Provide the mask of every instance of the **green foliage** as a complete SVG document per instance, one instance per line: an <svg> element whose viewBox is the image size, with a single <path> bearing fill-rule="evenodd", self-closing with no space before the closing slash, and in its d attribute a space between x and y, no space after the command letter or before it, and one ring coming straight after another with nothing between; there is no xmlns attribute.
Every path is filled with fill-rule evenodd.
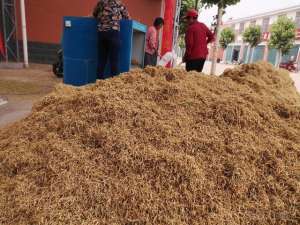
<svg viewBox="0 0 300 225"><path fill-rule="evenodd" d="M192 9L196 9L198 10L200 8L201 4L199 0L182 0L180 14L180 35L183 35L185 33L187 24L186 24L184 20L184 16L186 15L187 10Z"/></svg>
<svg viewBox="0 0 300 225"><path fill-rule="evenodd" d="M185 40L183 35L181 35L180 37L179 35L178 41L179 47L183 49L184 47L185 49Z"/></svg>
<svg viewBox="0 0 300 225"><path fill-rule="evenodd" d="M218 5L216 6L225 8L228 6L237 4L237 3L241 1L239 0L202 0L201 3L208 7L210 7L214 5Z"/></svg>
<svg viewBox="0 0 300 225"><path fill-rule="evenodd" d="M295 39L296 27L292 19L290 19L286 17L281 17L272 25L271 30L271 36L269 44L271 48L274 48L280 50L282 54L288 54L289 50L293 47L293 44Z"/></svg>
<svg viewBox="0 0 300 225"><path fill-rule="evenodd" d="M219 40L220 46L224 49L226 49L228 45L234 41L235 39L235 34L232 28L224 28L221 33L220 38L220 42Z"/></svg>
<svg viewBox="0 0 300 225"><path fill-rule="evenodd" d="M251 26L246 29L243 34L243 41L249 44L252 48L256 46L261 42L261 38L262 34L260 26L256 25L252 26Z"/></svg>

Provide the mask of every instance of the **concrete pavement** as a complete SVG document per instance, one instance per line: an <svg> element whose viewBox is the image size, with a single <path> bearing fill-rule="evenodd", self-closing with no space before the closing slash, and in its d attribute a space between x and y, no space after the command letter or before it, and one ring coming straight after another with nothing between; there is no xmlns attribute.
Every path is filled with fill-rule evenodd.
<svg viewBox="0 0 300 225"><path fill-rule="evenodd" d="M60 80L55 77L52 72L52 68L50 66L40 65L31 65L31 69L0 69L0 128L23 118L30 114L33 104L40 99L45 95L50 92L51 92L53 88Z"/></svg>

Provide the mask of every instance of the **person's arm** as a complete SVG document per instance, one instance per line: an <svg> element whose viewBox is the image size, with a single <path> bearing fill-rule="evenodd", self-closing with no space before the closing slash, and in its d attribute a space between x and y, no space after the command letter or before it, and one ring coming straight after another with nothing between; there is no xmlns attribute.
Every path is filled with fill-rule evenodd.
<svg viewBox="0 0 300 225"><path fill-rule="evenodd" d="M186 48L185 57L184 55L184 60L185 62L187 58L191 55L192 49L194 45L194 34L193 29L189 28L186 33L185 40Z"/></svg>
<svg viewBox="0 0 300 225"><path fill-rule="evenodd" d="M156 40L157 42L156 37L157 39L156 34L156 32L152 29L150 27L149 32L149 41L148 39L149 43L149 47L150 46L152 50L157 51Z"/></svg>
<svg viewBox="0 0 300 225"><path fill-rule="evenodd" d="M93 11L93 16L94 18L98 18L99 17L99 13L103 11L103 4L101 0L96 4L96 5Z"/></svg>
<svg viewBox="0 0 300 225"><path fill-rule="evenodd" d="M213 42L215 38L213 33L209 30L210 29L206 27L207 32L206 30L207 39L207 43L209 43Z"/></svg>

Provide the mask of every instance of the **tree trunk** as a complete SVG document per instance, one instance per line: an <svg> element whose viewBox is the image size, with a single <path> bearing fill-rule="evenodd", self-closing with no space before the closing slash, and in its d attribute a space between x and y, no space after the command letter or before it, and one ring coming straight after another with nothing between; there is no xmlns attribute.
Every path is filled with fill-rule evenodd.
<svg viewBox="0 0 300 225"><path fill-rule="evenodd" d="M275 67L276 66L278 68L281 62L282 56L281 50L277 50L276 59Z"/></svg>
<svg viewBox="0 0 300 225"><path fill-rule="evenodd" d="M213 46L213 56L211 68L211 75L215 75L216 71L217 59L218 48L220 36L220 29L223 13L223 8L220 4L218 7L218 16L217 21L216 32L215 36L216 36L215 44Z"/></svg>
<svg viewBox="0 0 300 225"><path fill-rule="evenodd" d="M250 63L254 63L253 62L254 55L255 47L250 48L252 49L251 57L250 62Z"/></svg>
<svg viewBox="0 0 300 225"><path fill-rule="evenodd" d="M195 9L198 10L199 6L199 4L200 0L195 0Z"/></svg>
<svg viewBox="0 0 300 225"><path fill-rule="evenodd" d="M228 47L224 48L222 59L223 63L227 64L226 63L225 60L226 62L226 56L227 48Z"/></svg>
<svg viewBox="0 0 300 225"><path fill-rule="evenodd" d="M250 46L251 45L247 46L247 53L246 62L244 62L248 64L250 61L250 55L251 47Z"/></svg>
<svg viewBox="0 0 300 225"><path fill-rule="evenodd" d="M278 67L279 67L282 60L282 52L283 51L279 50L279 60Z"/></svg>

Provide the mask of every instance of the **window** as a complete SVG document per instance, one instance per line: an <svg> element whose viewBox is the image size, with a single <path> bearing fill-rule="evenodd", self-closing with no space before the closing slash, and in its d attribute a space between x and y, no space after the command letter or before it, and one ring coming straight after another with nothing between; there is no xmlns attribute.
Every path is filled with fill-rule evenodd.
<svg viewBox="0 0 300 225"><path fill-rule="evenodd" d="M295 20L296 26L299 30L300 29L300 11L296 13L296 18Z"/></svg>
<svg viewBox="0 0 300 225"><path fill-rule="evenodd" d="M231 27L234 32L235 29L235 24L232 24Z"/></svg>
<svg viewBox="0 0 300 225"><path fill-rule="evenodd" d="M250 26L252 26L256 25L256 21L254 20L250 22Z"/></svg>
<svg viewBox="0 0 300 225"><path fill-rule="evenodd" d="M239 34L242 34L244 31L245 24L243 21L241 24L240 22L239 30Z"/></svg>
<svg viewBox="0 0 300 225"><path fill-rule="evenodd" d="M268 17L263 19L262 28L262 33L268 32L269 28L270 18Z"/></svg>

